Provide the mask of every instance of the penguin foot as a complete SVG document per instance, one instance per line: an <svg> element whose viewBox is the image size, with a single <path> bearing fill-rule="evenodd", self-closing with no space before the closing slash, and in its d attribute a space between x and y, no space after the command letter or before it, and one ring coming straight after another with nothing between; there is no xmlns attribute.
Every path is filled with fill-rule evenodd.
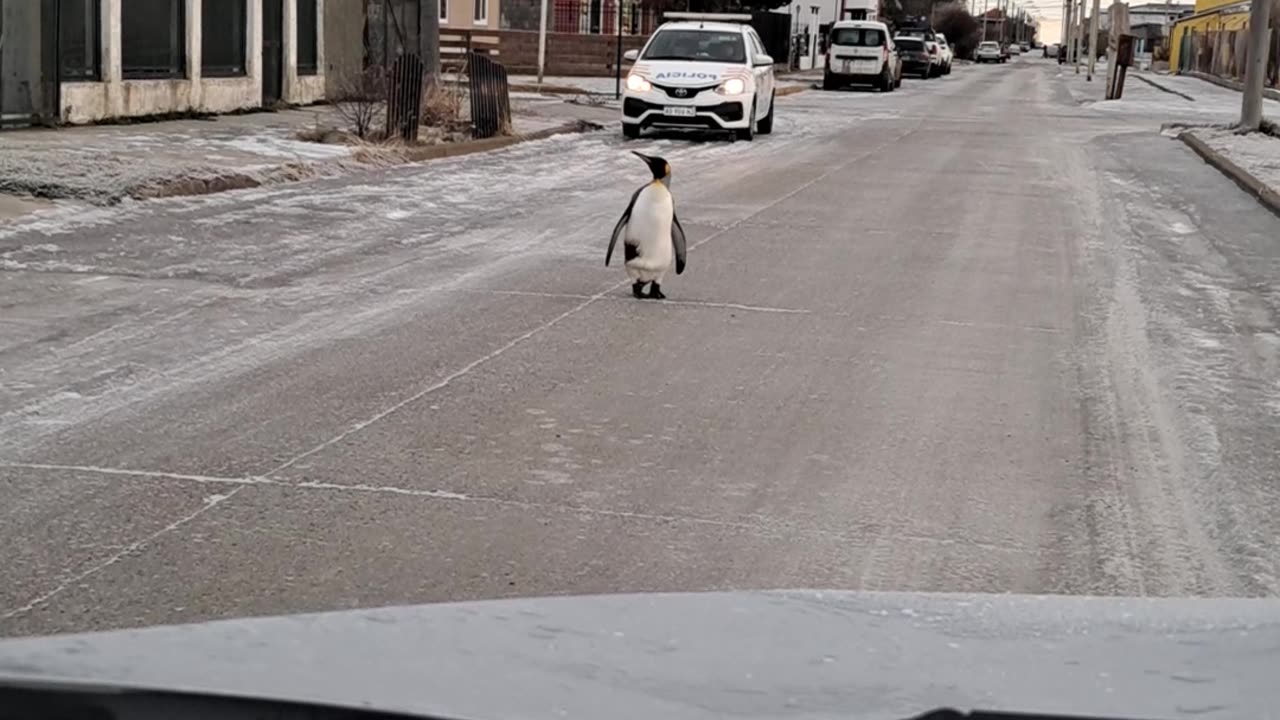
<svg viewBox="0 0 1280 720"><path fill-rule="evenodd" d="M641 281L633 282L632 288L633 296L639 299L643 299L646 297L643 290L646 283Z"/></svg>
<svg viewBox="0 0 1280 720"><path fill-rule="evenodd" d="M650 291L648 297L651 299L661 300L666 298L665 294L663 294L658 283L654 281L651 285Z"/></svg>

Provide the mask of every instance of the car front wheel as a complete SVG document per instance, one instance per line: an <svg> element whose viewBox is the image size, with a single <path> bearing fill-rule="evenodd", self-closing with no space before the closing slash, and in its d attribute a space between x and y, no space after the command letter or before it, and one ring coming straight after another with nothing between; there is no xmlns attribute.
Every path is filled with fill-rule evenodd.
<svg viewBox="0 0 1280 720"><path fill-rule="evenodd" d="M750 141L754 140L757 125L756 116L756 101L754 98L750 108L747 127L735 131L736 139L746 141Z"/></svg>
<svg viewBox="0 0 1280 720"><path fill-rule="evenodd" d="M771 95L769 110L766 116L759 121L757 127L757 132L762 135L771 134L773 129L775 113L775 95Z"/></svg>

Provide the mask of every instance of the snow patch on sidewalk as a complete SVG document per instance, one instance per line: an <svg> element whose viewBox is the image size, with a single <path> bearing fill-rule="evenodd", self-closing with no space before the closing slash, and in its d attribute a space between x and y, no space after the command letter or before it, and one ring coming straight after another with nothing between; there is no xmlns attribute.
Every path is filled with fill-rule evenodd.
<svg viewBox="0 0 1280 720"><path fill-rule="evenodd" d="M1238 134L1230 130L1206 128L1190 131L1212 149L1222 155L1276 192L1280 194L1280 139L1261 132Z"/></svg>

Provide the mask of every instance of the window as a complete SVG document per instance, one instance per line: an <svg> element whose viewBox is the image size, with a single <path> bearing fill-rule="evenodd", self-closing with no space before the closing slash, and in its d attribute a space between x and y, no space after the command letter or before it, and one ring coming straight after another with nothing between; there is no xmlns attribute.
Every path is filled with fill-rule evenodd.
<svg viewBox="0 0 1280 720"><path fill-rule="evenodd" d="M448 10L449 0L438 0L439 12L439 19L440 23L446 23L448 20Z"/></svg>
<svg viewBox="0 0 1280 720"><path fill-rule="evenodd" d="M218 0L203 3L202 28L202 74L211 77L229 77L246 75L246 0Z"/></svg>
<svg viewBox="0 0 1280 720"><path fill-rule="evenodd" d="M298 75L316 75L318 66L317 24L316 0L297 0L296 24L297 50L296 66Z"/></svg>
<svg viewBox="0 0 1280 720"><path fill-rule="evenodd" d="M671 29L658 31L648 45L643 57L648 60L677 60L714 62L740 64L746 62L746 50L742 34L737 32L702 30Z"/></svg>
<svg viewBox="0 0 1280 720"><path fill-rule="evenodd" d="M838 28L833 31L831 44L841 46L874 47L879 47L884 44L884 37L880 30L872 28Z"/></svg>
<svg viewBox="0 0 1280 720"><path fill-rule="evenodd" d="M62 0L59 17L60 76L65 80L98 80L100 76L100 9L99 0Z"/></svg>
<svg viewBox="0 0 1280 720"><path fill-rule="evenodd" d="M185 0L123 0L121 10L122 42L122 76L127 79L170 78L181 77L185 74Z"/></svg>
<svg viewBox="0 0 1280 720"><path fill-rule="evenodd" d="M487 24L488 6L488 0L473 0L473 20L474 24Z"/></svg>

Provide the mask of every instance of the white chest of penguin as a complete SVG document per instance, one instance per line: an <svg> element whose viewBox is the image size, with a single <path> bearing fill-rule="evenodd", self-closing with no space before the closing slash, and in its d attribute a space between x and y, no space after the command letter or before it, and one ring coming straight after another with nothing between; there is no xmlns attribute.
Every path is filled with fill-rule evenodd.
<svg viewBox="0 0 1280 720"><path fill-rule="evenodd" d="M662 182L653 182L644 188L636 199L627 227L626 242L637 247L639 255L626 263L627 267L657 271L669 268L673 261L671 229L673 213L673 203L671 194Z"/></svg>

